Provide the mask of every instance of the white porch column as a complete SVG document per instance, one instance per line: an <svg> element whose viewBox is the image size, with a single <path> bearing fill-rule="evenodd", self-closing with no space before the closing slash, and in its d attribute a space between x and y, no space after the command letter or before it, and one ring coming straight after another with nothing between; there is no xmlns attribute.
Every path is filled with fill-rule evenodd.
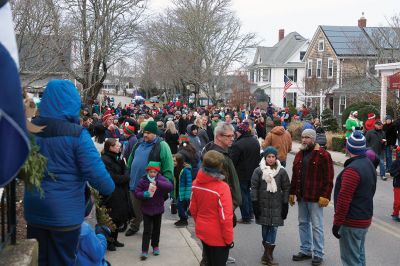
<svg viewBox="0 0 400 266"><path fill-rule="evenodd" d="M380 111L381 117L381 121L383 121L386 116L387 98L387 75L384 70L381 74L381 106Z"/></svg>

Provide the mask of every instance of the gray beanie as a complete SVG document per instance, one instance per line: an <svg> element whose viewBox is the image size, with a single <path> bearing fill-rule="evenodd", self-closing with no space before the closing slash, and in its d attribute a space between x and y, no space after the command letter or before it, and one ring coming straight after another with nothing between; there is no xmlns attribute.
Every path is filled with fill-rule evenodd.
<svg viewBox="0 0 400 266"><path fill-rule="evenodd" d="M302 136L306 136L310 137L315 143L316 137L316 131L313 129L306 129L302 132L301 136L304 137Z"/></svg>

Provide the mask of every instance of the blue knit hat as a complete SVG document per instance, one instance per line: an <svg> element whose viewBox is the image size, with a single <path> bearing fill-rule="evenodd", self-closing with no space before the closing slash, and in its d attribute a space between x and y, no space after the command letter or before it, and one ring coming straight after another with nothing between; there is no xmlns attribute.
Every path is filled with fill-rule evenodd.
<svg viewBox="0 0 400 266"><path fill-rule="evenodd" d="M278 153L276 148L272 146L269 146L263 150L261 154L262 157L264 157L270 154L274 154L273 155L277 156L277 152Z"/></svg>
<svg viewBox="0 0 400 266"><path fill-rule="evenodd" d="M366 150L366 140L364 136L360 131L357 130L353 132L347 140L346 143L346 147L348 152L355 155L361 155L365 154Z"/></svg>

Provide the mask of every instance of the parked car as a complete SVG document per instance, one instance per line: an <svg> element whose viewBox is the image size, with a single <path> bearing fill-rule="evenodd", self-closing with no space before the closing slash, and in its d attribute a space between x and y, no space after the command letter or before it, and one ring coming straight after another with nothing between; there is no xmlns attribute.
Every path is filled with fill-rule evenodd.
<svg viewBox="0 0 400 266"><path fill-rule="evenodd" d="M153 96L149 99L150 103L159 103L159 99L158 96Z"/></svg>

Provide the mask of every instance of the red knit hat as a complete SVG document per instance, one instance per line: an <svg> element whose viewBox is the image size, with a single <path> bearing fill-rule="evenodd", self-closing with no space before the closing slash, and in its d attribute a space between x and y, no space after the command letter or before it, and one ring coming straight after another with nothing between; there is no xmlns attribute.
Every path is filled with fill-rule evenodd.
<svg viewBox="0 0 400 266"><path fill-rule="evenodd" d="M113 116L111 110L108 110L108 111L104 113L102 117L102 121L104 122L109 118Z"/></svg>
<svg viewBox="0 0 400 266"><path fill-rule="evenodd" d="M375 114L373 113L368 113L367 117L368 115L368 119L375 119Z"/></svg>
<svg viewBox="0 0 400 266"><path fill-rule="evenodd" d="M128 126L127 124L124 128L124 133L129 136L135 133L134 130L135 132L135 127L128 124Z"/></svg>

